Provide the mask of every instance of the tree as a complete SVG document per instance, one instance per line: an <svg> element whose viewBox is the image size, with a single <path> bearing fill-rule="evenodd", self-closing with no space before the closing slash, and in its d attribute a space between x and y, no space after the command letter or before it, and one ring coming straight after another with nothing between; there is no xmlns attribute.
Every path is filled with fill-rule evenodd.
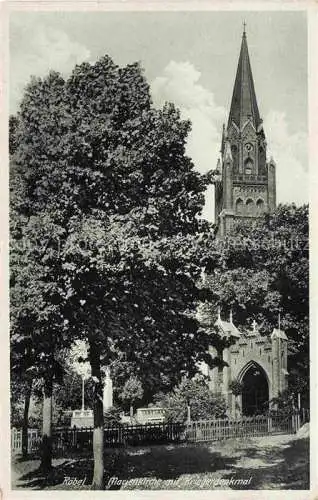
<svg viewBox="0 0 318 500"><path fill-rule="evenodd" d="M136 403L142 399L143 395L143 388L141 383L139 379L135 376L131 376L126 382L119 397L124 403L128 403L130 408L130 415L131 421L133 418L133 407Z"/></svg>
<svg viewBox="0 0 318 500"><path fill-rule="evenodd" d="M164 396L161 400L157 398L157 405L166 409L165 415L166 421L179 422L185 422L187 417L187 408L190 406L192 420L196 420L217 418L221 418L225 417L227 408L223 398L218 395L212 394L203 377L193 380L185 379L172 391Z"/></svg>
<svg viewBox="0 0 318 500"><path fill-rule="evenodd" d="M120 425L121 421L120 417L121 415L121 410L118 406L114 406L109 408L104 412L104 421L106 425L116 425L116 426Z"/></svg>
<svg viewBox="0 0 318 500"><path fill-rule="evenodd" d="M40 286L38 296L44 301L41 328L32 331L32 343L37 339L35 331L41 331L42 339L48 339L48 352L52 361L56 345L65 346L70 339L81 338L89 343L88 357L94 383L94 467L93 488L101 488L103 484L103 446L102 369L119 356L136 367L136 375L142 381L147 375L152 392L160 386L174 385L185 375L192 376L197 370L198 361L214 362L207 352L209 338L196 319L197 302L203 298L205 291L196 286L205 258L205 235L211 227L200 218L204 202L204 192L211 179L195 172L191 160L185 156L185 145L190 126L189 122L181 120L179 111L169 103L159 110L152 107L149 87L137 63L119 69L107 55L95 63L76 66L67 81L55 72L42 79L33 79L27 88L18 115L18 127L15 135L17 147L13 155L18 166L17 178L25 183L24 206L19 208L19 215L41 222L37 233L46 235L43 255L31 254L32 265L39 265L39 273L28 276L27 281L33 282L33 276L39 276L50 290L49 294Z"/></svg>
<svg viewBox="0 0 318 500"><path fill-rule="evenodd" d="M46 472L51 466L51 426L53 381L61 381L62 367L56 355L64 344L65 326L58 299L60 284L58 280L57 268L55 256L56 250L51 243L60 233L60 226L54 223L50 214L41 213L32 215L28 208L27 183L18 164L12 161L10 175L10 312L11 334L10 342L11 356L11 372L23 379L26 392L23 431L24 449L27 441L28 410L33 380L41 380L43 384L43 441L41 466Z"/></svg>

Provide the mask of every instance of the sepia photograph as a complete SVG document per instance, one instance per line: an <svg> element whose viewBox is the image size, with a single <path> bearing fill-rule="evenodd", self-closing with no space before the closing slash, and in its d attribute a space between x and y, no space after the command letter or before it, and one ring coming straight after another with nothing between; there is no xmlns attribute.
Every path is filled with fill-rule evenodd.
<svg viewBox="0 0 318 500"><path fill-rule="evenodd" d="M11 489L24 491L79 490L310 490L310 365L309 268L308 19L306 10L117 10L10 10L8 24L9 227L10 363L10 449Z"/></svg>

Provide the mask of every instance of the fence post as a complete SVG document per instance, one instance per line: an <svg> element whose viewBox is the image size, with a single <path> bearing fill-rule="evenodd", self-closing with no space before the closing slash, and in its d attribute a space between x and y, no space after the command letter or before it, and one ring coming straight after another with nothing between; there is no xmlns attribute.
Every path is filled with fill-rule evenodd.
<svg viewBox="0 0 318 500"><path fill-rule="evenodd" d="M294 433L296 433L298 429L297 415L294 411L294 413L292 413L292 429Z"/></svg>
<svg viewBox="0 0 318 500"><path fill-rule="evenodd" d="M296 413L296 433L300 427L300 413L298 410Z"/></svg>
<svg viewBox="0 0 318 500"><path fill-rule="evenodd" d="M268 424L268 433L271 433L272 431L272 418L269 414L268 416L268 420L267 418L268 422L267 422Z"/></svg>

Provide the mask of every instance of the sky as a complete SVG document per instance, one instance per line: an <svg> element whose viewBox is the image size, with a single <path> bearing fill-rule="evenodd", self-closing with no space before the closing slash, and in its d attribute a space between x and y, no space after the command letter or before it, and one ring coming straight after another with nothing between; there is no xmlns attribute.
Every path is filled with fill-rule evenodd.
<svg viewBox="0 0 318 500"><path fill-rule="evenodd" d="M10 20L10 113L16 112L25 86L31 75L44 76L51 68L65 75L69 74L75 65L84 61L93 62L105 54L110 55L116 64L123 66L134 61L140 61L150 84L154 105L159 107L166 101L173 101L180 109L183 117L191 120L192 128L187 145L187 153L192 159L197 170L203 172L215 168L219 154L222 128L228 116L239 55L244 20L246 24L247 39L257 98L268 144L268 157L273 156L277 165L277 202L308 203L307 112L307 27L306 13L299 11L290 12L286 11L265 12L219 11L207 12L12 12ZM209 220L214 220L214 187L207 190L204 214Z"/></svg>

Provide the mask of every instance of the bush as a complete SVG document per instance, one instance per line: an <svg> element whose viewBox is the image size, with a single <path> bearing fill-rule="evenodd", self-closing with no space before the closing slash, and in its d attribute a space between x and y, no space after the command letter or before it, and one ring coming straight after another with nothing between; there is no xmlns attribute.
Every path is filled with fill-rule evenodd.
<svg viewBox="0 0 318 500"><path fill-rule="evenodd" d="M269 407L268 409L269 413L273 415L277 415L284 414L284 415L294 413L296 408L295 403L294 397L294 393L287 389L281 393L277 398L273 398L269 403Z"/></svg>
<svg viewBox="0 0 318 500"><path fill-rule="evenodd" d="M204 379L196 380L185 380L171 392L162 397L161 401L156 402L159 406L166 409L166 421L175 422L185 422L187 418L187 406L190 405L191 420L200 420L218 418L225 418L227 409L225 402L222 397L211 393Z"/></svg>
<svg viewBox="0 0 318 500"><path fill-rule="evenodd" d="M116 406L112 406L114 407L111 407L104 412L104 421L105 425L119 425L120 423L120 415L122 410L118 407Z"/></svg>
<svg viewBox="0 0 318 500"><path fill-rule="evenodd" d="M230 391L232 392L235 397L236 397L242 393L243 389L243 384L236 379L234 379L230 382L229 387Z"/></svg>

